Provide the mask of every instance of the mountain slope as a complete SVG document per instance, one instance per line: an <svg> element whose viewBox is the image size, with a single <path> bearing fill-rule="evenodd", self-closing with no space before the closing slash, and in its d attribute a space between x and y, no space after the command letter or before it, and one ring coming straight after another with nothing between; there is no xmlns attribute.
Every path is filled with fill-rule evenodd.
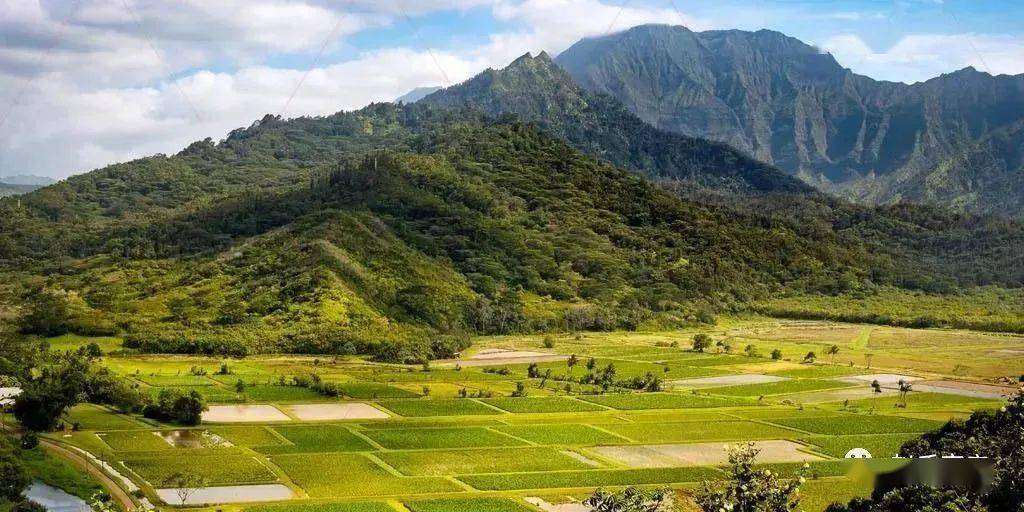
<svg viewBox="0 0 1024 512"><path fill-rule="evenodd" d="M502 333L554 329L598 329L674 326L708 317L703 312L738 309L757 299L797 293L868 290L880 285L923 287L956 283L964 265L979 270L1011 267L1021 241L1019 226L988 224L977 219L886 214L855 210L834 217L839 220L789 223L750 212L680 198L630 172L595 161L529 124L490 121L470 112L421 105L401 106L385 104L327 117L283 121L269 116L219 143L201 140L175 156L141 159L78 176L24 196L21 201L0 200L0 258L4 263L4 305L23 312L46 306L57 329L84 334L124 334L129 347L150 351L242 354L256 352L368 352L393 361L445 356L465 344L465 333ZM982 236L1003 243L980 254L968 244ZM1018 272L990 272L1001 282L1024 279Z"/></svg>
<svg viewBox="0 0 1024 512"><path fill-rule="evenodd" d="M446 106L478 108L493 115L513 114L526 121L534 122L586 153L614 164L633 169L655 179L688 181L705 186L743 191L804 193L813 190L776 169L749 158L727 146L702 139L681 136L656 129L630 113L610 97L591 94L583 90L544 53L534 57L527 53L502 70L490 69L463 83L428 95L420 102Z"/></svg>
<svg viewBox="0 0 1024 512"><path fill-rule="evenodd" d="M557 62L586 90L614 96L641 119L666 130L725 142L822 188L880 201L903 195L887 189L891 176L926 173L967 150L988 134L1024 117L1024 75L994 77L970 68L914 85L876 81L844 69L829 55L778 32L711 31L695 33L683 27L646 25L608 36L580 41L557 57ZM966 211L998 213L1000 209L982 199L958 203ZM999 179L980 184L998 195ZM939 194L933 198L939 203L956 198ZM864 193L877 188L882 192Z"/></svg>

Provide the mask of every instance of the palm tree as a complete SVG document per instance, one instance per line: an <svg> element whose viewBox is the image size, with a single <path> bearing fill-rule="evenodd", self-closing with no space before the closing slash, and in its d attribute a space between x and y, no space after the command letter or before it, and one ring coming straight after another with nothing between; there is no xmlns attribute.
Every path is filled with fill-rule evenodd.
<svg viewBox="0 0 1024 512"><path fill-rule="evenodd" d="M828 348L827 353L830 357L832 363L834 363L835 355L839 354L840 348L838 345L833 344L832 346Z"/></svg>
<svg viewBox="0 0 1024 512"><path fill-rule="evenodd" d="M567 361L567 365L569 369L570 376L572 376L574 366L575 366L580 362L576 354L571 354Z"/></svg>

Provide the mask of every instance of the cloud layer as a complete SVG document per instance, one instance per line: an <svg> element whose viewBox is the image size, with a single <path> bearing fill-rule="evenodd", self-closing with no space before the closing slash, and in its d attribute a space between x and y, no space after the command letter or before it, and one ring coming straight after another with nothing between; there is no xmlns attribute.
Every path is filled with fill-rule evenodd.
<svg viewBox="0 0 1024 512"><path fill-rule="evenodd" d="M457 83L488 67L500 67L527 51L557 53L582 37L596 36L644 23L683 24L698 31L728 25L729 20L711 20L679 11L673 1L563 0L139 0L0 0L0 167L0 176L28 173L59 177L154 153L173 153L198 138L219 137L268 113L289 116L322 115L392 99L416 87ZM885 51L874 50L858 36L841 34L829 38L821 45L857 71L880 78L916 80L968 65L994 72L1023 72L1024 46L1021 39L980 34L908 36ZM467 13L485 16L494 25L473 44L450 45L446 40L421 40L417 35L440 15L456 19ZM401 43L354 44L355 38L390 31L412 35ZM458 21L450 25L452 40L460 37ZM841 12L844 19L867 14Z"/></svg>

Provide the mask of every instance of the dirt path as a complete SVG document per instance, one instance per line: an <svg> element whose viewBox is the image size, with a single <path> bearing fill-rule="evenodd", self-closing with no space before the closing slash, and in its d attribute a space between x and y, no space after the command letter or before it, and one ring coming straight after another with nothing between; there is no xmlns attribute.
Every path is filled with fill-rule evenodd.
<svg viewBox="0 0 1024 512"><path fill-rule="evenodd" d="M49 452L85 471L96 480L121 507L125 511L134 511L136 507L130 496L112 479L108 475L93 464L84 457L52 441L45 439L40 439L40 445Z"/></svg>

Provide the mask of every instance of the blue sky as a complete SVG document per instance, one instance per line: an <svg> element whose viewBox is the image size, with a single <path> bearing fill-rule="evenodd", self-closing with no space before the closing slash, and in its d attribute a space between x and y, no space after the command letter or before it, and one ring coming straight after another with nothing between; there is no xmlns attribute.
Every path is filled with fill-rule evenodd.
<svg viewBox="0 0 1024 512"><path fill-rule="evenodd" d="M1024 72L1024 2L1004 0L663 0L78 0L0 0L0 176L27 173L59 177L158 152L173 153L194 139L217 138L270 112L286 116L326 114L394 98L415 87L456 83L488 67L500 67L527 51L557 53L582 37L595 36L653 22L685 25L694 30L767 28L791 35L832 53L842 65L874 78L912 83L968 66L995 74Z"/></svg>

